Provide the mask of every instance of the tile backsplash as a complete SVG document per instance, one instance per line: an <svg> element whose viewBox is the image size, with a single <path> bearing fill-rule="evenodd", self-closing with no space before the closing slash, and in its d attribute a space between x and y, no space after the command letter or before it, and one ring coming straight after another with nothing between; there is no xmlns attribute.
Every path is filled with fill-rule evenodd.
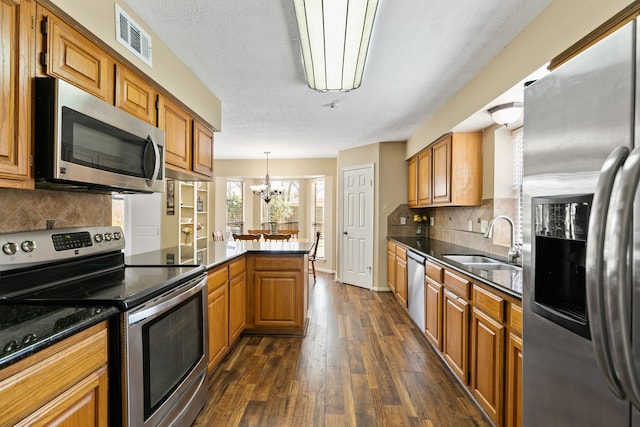
<svg viewBox="0 0 640 427"><path fill-rule="evenodd" d="M42 229L47 228L47 220L55 220L55 228L112 225L112 200L111 195L47 190L26 190L0 189L0 233Z"/></svg>
<svg viewBox="0 0 640 427"><path fill-rule="evenodd" d="M451 242L487 253L506 257L508 252L510 240L510 228L505 221L496 222L493 239L486 239L481 229L483 221L489 222L495 215L505 214L515 219L515 203L513 199L505 200L485 199L480 206L468 207L446 207L415 209L411 209L405 204L401 204L387 217L388 225L388 234L392 236L413 236L421 234L430 238L447 242ZM416 214L430 218L420 223L414 223L412 217Z"/></svg>

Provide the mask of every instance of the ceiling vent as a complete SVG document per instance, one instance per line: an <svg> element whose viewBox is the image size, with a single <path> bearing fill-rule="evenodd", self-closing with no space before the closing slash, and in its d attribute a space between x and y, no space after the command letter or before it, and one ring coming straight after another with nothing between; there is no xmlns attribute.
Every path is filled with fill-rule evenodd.
<svg viewBox="0 0 640 427"><path fill-rule="evenodd" d="M116 39L134 54L152 68L152 39L129 15L116 4L115 9Z"/></svg>

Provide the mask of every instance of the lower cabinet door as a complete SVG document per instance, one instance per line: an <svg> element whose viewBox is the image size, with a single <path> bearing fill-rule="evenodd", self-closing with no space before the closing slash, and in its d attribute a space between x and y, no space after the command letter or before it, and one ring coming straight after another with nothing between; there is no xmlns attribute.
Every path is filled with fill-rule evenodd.
<svg viewBox="0 0 640 427"><path fill-rule="evenodd" d="M523 349L522 338L510 332L507 344L506 380L505 419L504 425L508 427L522 427L522 375Z"/></svg>
<svg viewBox="0 0 640 427"><path fill-rule="evenodd" d="M229 316L229 345L231 346L245 329L246 321L246 309L247 305L246 298L247 288L246 273L244 271L237 276L231 279L229 285L230 292L229 299L229 305L230 309Z"/></svg>
<svg viewBox="0 0 640 427"><path fill-rule="evenodd" d="M225 281L222 285L209 293L208 298L208 312L209 332L208 336L209 346L209 357L208 370L212 371L215 366L220 362L225 355L229 347L228 342L228 301L227 282ZM226 266L224 270L226 273Z"/></svg>
<svg viewBox="0 0 640 427"><path fill-rule="evenodd" d="M26 419L22 421L22 425L35 426L45 426L56 425L67 426L108 427L108 389L107 370L106 366L84 379L46 405Z"/></svg>
<svg viewBox="0 0 640 427"><path fill-rule="evenodd" d="M456 375L461 379L464 384L468 384L468 354L469 332L469 303L460 297L445 289L443 300L443 356Z"/></svg>
<svg viewBox="0 0 640 427"><path fill-rule="evenodd" d="M302 328L304 324L304 317L302 311L303 299L300 276L299 272L279 271L255 271L254 276L254 324L256 328L282 328L286 329L293 328Z"/></svg>
<svg viewBox="0 0 640 427"><path fill-rule="evenodd" d="M471 334L472 338L471 351L471 380L470 387L475 398L491 418L498 425L502 425L502 413L504 381L504 358L505 326L491 318L481 311L474 308L472 318Z"/></svg>
<svg viewBox="0 0 640 427"><path fill-rule="evenodd" d="M442 285L428 277L425 278L425 313L426 317L425 328L425 335L438 350L442 350Z"/></svg>

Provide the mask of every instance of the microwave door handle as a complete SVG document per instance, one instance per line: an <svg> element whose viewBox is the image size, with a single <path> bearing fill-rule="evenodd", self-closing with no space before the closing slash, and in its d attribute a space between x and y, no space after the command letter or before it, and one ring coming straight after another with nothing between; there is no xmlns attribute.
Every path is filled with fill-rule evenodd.
<svg viewBox="0 0 640 427"><path fill-rule="evenodd" d="M612 207L606 231L606 239L609 250L605 276L605 285L608 292L609 333L612 338L612 351L620 381L627 396L636 406L640 407L640 382L633 358L632 347L632 323L631 302L634 283L629 266L630 246L632 242L633 228L633 210L636 193L640 179L640 147L632 151L621 170L620 177L616 184L617 188L612 199Z"/></svg>
<svg viewBox="0 0 640 427"><path fill-rule="evenodd" d="M154 153L154 168L152 174L150 175L147 173L146 164L145 165L144 170L148 180L148 186L152 187L157 178L158 173L160 169L160 164L161 162L159 148L157 143L152 139L150 135L146 139L147 143L145 151L149 149L149 144L152 148Z"/></svg>
<svg viewBox="0 0 640 427"><path fill-rule="evenodd" d="M588 228L588 234L586 254L586 291L589 325L595 357L600 370L608 386L617 397L622 399L625 395L616 373L610 348L610 338L608 333L604 289L604 255L605 227L615 178L627 157L629 153L629 148L620 146L614 150L603 164L596 187L593 199Z"/></svg>

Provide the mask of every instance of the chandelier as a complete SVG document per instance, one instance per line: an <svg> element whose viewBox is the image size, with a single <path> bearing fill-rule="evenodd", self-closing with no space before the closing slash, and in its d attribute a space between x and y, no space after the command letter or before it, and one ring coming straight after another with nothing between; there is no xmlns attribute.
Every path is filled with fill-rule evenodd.
<svg viewBox="0 0 640 427"><path fill-rule="evenodd" d="M283 194L283 189L280 187L275 188L271 186L270 178L268 171L268 159L270 152L265 152L267 159L267 170L265 178L262 184L258 185L251 185L250 188L253 193L262 199L268 204L271 200L280 196Z"/></svg>

